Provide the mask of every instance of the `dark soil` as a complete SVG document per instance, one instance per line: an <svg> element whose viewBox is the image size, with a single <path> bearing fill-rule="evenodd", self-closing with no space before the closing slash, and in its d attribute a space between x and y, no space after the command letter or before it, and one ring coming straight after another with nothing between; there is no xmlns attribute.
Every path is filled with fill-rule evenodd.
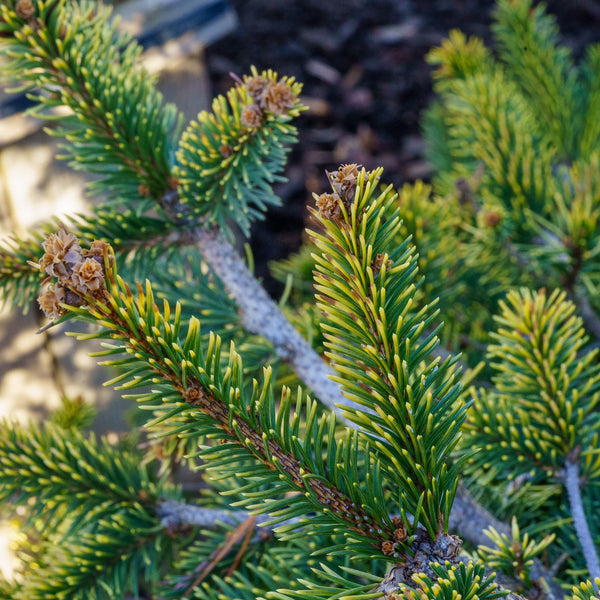
<svg viewBox="0 0 600 600"><path fill-rule="evenodd" d="M292 75L304 83L303 98L311 109L298 120L299 143L293 150L286 173L289 180L278 189L284 205L270 211L266 220L254 226L252 242L258 276L265 277L269 291L277 295L281 288L268 277L268 261L282 258L299 248L306 223L306 202L312 202L311 193L327 191L326 169L331 170L341 163L356 162L368 167L385 166L384 180L398 185L417 178L428 179L432 173L424 158L424 145L420 132L420 115L433 98L430 69L424 58L431 47L439 44L451 29L459 28L469 35L477 35L491 45L490 26L494 2L490 0L232 0L241 21L236 31L207 50L207 65L215 94L224 92L233 84L229 73L245 74L253 64L258 68L272 68L282 75ZM582 55L586 45L600 40L600 0L550 0L548 10L556 15L565 43L573 48L576 58Z"/></svg>

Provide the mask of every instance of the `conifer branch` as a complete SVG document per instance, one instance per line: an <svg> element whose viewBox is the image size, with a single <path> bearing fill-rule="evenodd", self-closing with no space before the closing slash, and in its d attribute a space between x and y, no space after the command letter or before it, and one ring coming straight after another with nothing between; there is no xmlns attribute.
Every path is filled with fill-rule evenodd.
<svg viewBox="0 0 600 600"><path fill-rule="evenodd" d="M336 404L346 402L342 395L338 384L331 379L333 371L289 322L278 307L250 271L235 249L219 231L199 228L192 233L202 255L233 297L241 312L242 322L248 331L262 336L272 344L278 356L289 364L298 376L330 410L336 411L341 421L348 425L350 421L342 415Z"/></svg>
<svg viewBox="0 0 600 600"><path fill-rule="evenodd" d="M117 198L127 197L142 201L151 194L161 195L175 184L170 178L170 158L172 141L178 129L179 115L174 105L163 105L162 96L155 88L153 80L137 63L142 48L127 36L118 32L115 24L108 22L112 9L85 3L66 3L62 0L39 0L27 14L3 4L0 9L3 43L8 45L7 54L12 60L4 70L15 80L25 82L24 89L39 89L35 97L39 104L30 112L41 119L52 119L49 108L65 106L75 114L61 119L68 126L54 133L67 139L71 146L69 157L76 168L97 173L102 177L89 188ZM85 29L86 36L79 35Z"/></svg>
<svg viewBox="0 0 600 600"><path fill-rule="evenodd" d="M292 78L284 77L278 80L277 74L270 70L260 73L252 66L250 76L244 76L243 80L236 78L237 84L224 96L217 97L212 104L212 112L202 111L184 132L180 141L174 173L181 196L181 210L173 210L176 203L171 203L171 214L181 221L193 219L208 227L217 226L222 233L229 233L228 220L234 220L247 237L253 220L264 218L264 212L269 205L279 205L281 200L272 189L273 182L280 181L290 143L296 140L296 128L289 123L305 109L298 99L302 86Z"/></svg>
<svg viewBox="0 0 600 600"><path fill-rule="evenodd" d="M93 514L99 519L128 506L141 506L150 513L158 499L172 496L174 490L163 481L156 482L145 467L141 467L136 457L123 452L119 453L104 440L99 441L92 435L85 437L75 429L67 434L62 428L47 423L43 430L33 426L25 428L1 422L0 427L0 461L3 471L0 487L0 501L24 506L34 497L40 500L39 508L32 514L32 518L43 514L48 531L64 518L63 510L67 513L72 521L71 530Z"/></svg>
<svg viewBox="0 0 600 600"><path fill-rule="evenodd" d="M338 385L331 380L335 373L308 345L304 339L291 326L279 309L266 293L226 238L216 230L198 228L191 233L203 256L223 282L238 304L245 327L250 331L261 335L272 343L279 356L288 361L297 374L336 415L348 427L357 428L343 415L342 401L346 406L355 404L340 394ZM500 531L509 531L509 527L496 519L470 496L464 488L459 486L450 515L450 527L466 539L477 545L490 542L482 531L493 527ZM432 350L446 360L450 356L438 347ZM535 561L541 577L548 574L540 562ZM284 332L293 330L293 335Z"/></svg>
<svg viewBox="0 0 600 600"><path fill-rule="evenodd" d="M250 512L241 510L232 510L213 508L188 504L174 500L166 500L159 503L156 508L157 515L161 520L163 528L172 530L185 525L211 529L221 524L232 526L236 526L253 516ZM293 517L275 525L267 524L273 519L265 515L255 515L258 533L272 534L275 528L282 525L292 525L300 522L300 517Z"/></svg>
<svg viewBox="0 0 600 600"><path fill-rule="evenodd" d="M7 28L15 35L16 45L42 55L47 71L42 82L38 75L39 60L33 67L19 62L15 71L18 76L27 76L30 85L37 83L52 88L49 99L39 98L43 107L66 103L73 109L80 123L90 129L78 129L68 138L75 146L72 156L77 160L77 154L93 155L85 145L95 143L108 144L112 150L98 153L107 167L103 187L105 191L116 184L121 194L139 199L158 199L175 224L190 226L190 206L205 198L190 198L202 189L207 176L202 169L212 169L210 177L232 181L237 188L230 198L240 191L235 177L231 178L226 165L235 166L235 152L261 138L256 133L265 125L280 133L280 139L290 141L294 132L285 123L289 115L295 116L301 108L295 99L300 88L292 82L276 85L272 73L266 78L255 73L245 84L229 97L235 120L240 119L246 130L222 132L199 152L194 146L199 129L211 122L205 133L227 124L227 120L220 120L225 110L224 99L214 105L219 117L192 125L181 149L182 169L177 174L182 180L182 189L186 194L184 199L174 188L179 182L172 178L166 160L170 134L176 121L175 114L170 108L161 113L159 95L152 94L149 87L141 86L151 99L153 124L142 118L136 120L138 130L129 130L122 113L102 109L102 101L119 104L118 100L105 95L96 99L99 89L119 90L117 83L132 72L137 49L123 54L123 62L117 67L91 73L98 78L96 87L82 83L88 75L84 60L61 62L64 57L54 46L46 48L45 44L68 34L66 44L71 40L70 29L62 29L64 17L52 20L41 2L41 23L53 30L46 35L49 41L37 39L38 29L14 19L12 13L5 13ZM198 247L216 260L208 262L229 287L242 309L242 316L249 331L265 336L284 360L288 360L303 381L332 409L342 399L337 385L328 378L333 373L287 321L248 270L221 233L198 229ZM98 35L107 21L107 12L98 15L85 13L79 16L83 22L91 16L90 25ZM277 93L265 98L257 87L268 84L269 76ZM275 172L281 167L271 163L268 170L258 164L259 174L269 179L268 171ZM151 130L159 132L153 152L148 136ZM256 217L256 195L245 202ZM241 148L234 147L241 133L245 135ZM130 161L129 149L142 160ZM222 143L223 134L228 135L232 145ZM240 175L246 182L250 179L242 167ZM270 141L269 152L281 152ZM80 166L93 170L87 159ZM63 9L62 2L55 2L53 8ZM277 165L282 165L282 154L277 154ZM239 105L249 101L251 95L255 104ZM101 43L108 43L109 36L101 38ZM255 313L248 306L248 301L255 306ZM117 41L124 46L126 40L122 37ZM142 72L135 72L135 78L143 77ZM247 283L245 290L240 284L241 280ZM346 405L351 408L353 403L347 400ZM117 166L117 175L110 171ZM230 208L237 205L228 200ZM55 87L62 91L56 96Z"/></svg>
<svg viewBox="0 0 600 600"><path fill-rule="evenodd" d="M335 372L308 344L290 324L280 310L253 275L230 242L216 229L197 228L184 234L182 238L190 243L196 243L204 258L219 277L238 305L243 323L247 330L262 336L272 344L278 355L289 363L299 377L327 407L335 412L337 418L350 428L357 428L344 414L344 406L357 406L351 399L342 397L338 384L334 382ZM508 526L494 518L490 513L472 498L465 488L459 486L450 515L451 529L460 533L462 537L477 545L490 542L483 531L492 527L500 531L509 531ZM181 208L175 194L171 194L163 206ZM450 354L438 345L431 351L445 360L450 358ZM545 571L540 562L536 560L536 566ZM433 332L427 331L425 337L431 337Z"/></svg>
<svg viewBox="0 0 600 600"><path fill-rule="evenodd" d="M127 510L98 520L93 530L84 531L67 540L65 544L55 544L49 549L43 567L32 569L23 585L22 598L29 600L44 600L48 598L67 598L75 600L106 600L108 587L116 597L123 597L127 589L137 593L140 576L148 582L156 581L160 571L154 567L169 557L171 543L153 516L133 506Z"/></svg>
<svg viewBox="0 0 600 600"><path fill-rule="evenodd" d="M437 312L429 305L416 307L414 296L418 284L418 268L414 250L407 241L398 246L396 240L400 224L396 196L390 187L377 191L381 169L368 173L354 165L342 165L337 172L329 173L333 193L319 195L313 216L323 233L309 232L317 247L315 277L318 307L323 311L322 329L328 354L336 371L336 380L342 385L344 396L368 410L357 410L349 406L345 413L373 445L389 477L396 481L401 491L402 509L412 513L434 539L447 529L448 518L457 484L459 464L448 465L445 460L457 442L466 411L459 398L460 388L452 359L442 362L429 356L438 343L435 331L426 337L422 334L434 321ZM436 444L429 447L428 436L436 437Z"/></svg>
<svg viewBox="0 0 600 600"><path fill-rule="evenodd" d="M565 471L564 483L567 490L573 522L583 553L590 576L593 580L600 577L600 564L597 553L584 510L580 487L579 468L577 459L573 460L570 457L565 463L564 471ZM598 587L594 584L595 590L598 591Z"/></svg>
<svg viewBox="0 0 600 600"><path fill-rule="evenodd" d="M246 381L241 359L232 346L225 360L218 336L201 337L198 320L191 318L185 339L177 334L188 318L185 305L158 311L150 284L136 295L117 277L112 255L101 242L84 252L64 231L61 261L42 259L42 269L60 279L41 300L43 310L58 322L75 315L105 327L91 336L113 341L100 356L121 355L106 362L124 368L113 381L123 388L153 387L136 397L166 435L186 437L187 446L222 478L235 477L241 505L272 514L286 543L301 526L311 533L346 536L334 551L393 564L379 590L388 598L417 598L430 598L497 599L505 593L484 576L483 565L459 564L460 540L447 533L453 526L478 543L483 528L506 529L456 486L470 448L454 462L451 457L465 416L453 357L436 358L435 309L414 307L418 283L416 258L400 225L390 189L371 197L379 175L356 177L352 167L331 175L334 193L319 197L317 283L328 354L346 398L344 414L338 406L342 397L329 368L284 318L226 239L230 218L247 234L252 221L278 200L271 187L284 170L287 143L296 137L290 122L301 111L299 83L269 71L247 77L189 126L179 142L177 111L165 105L136 63L137 50L107 22L108 13L83 0L73 8L64 0L8 0L0 5L0 37L9 39L9 70L30 89L42 88L34 114L49 119L47 108L63 105L73 109L58 132L71 144L69 157L81 168L100 174L95 190L118 202L124 225L102 223L104 239L114 240L120 254L145 255L146 266L166 263L168 241L196 246L240 308L240 319L231 311L214 311L249 330L270 340L276 351L333 411L320 417L315 403L298 393L294 411L289 389L275 400L268 368L262 384ZM569 177L555 176L555 155L536 113L566 117L549 128L565 155L594 151L595 99L585 100L587 141L579 145L574 109L576 71L567 53L556 46L556 27L526 0L502 1L500 36L503 56L517 74L498 68L481 43L456 36L439 57L439 86L454 98L446 109L451 131L444 152L463 178L481 161L486 165L481 191L505 212L494 212L492 254L503 237L519 243L531 238L530 210L553 218L555 208L548 201L562 185L580 187L574 170ZM578 481L578 468L592 484L599 474L597 410L600 381L593 353L581 356L583 329L572 318L572 308L529 310L544 303L523 295L513 308L525 303L525 327L508 318L505 344L495 347L502 361L498 392L475 406L471 439L477 442L486 432L494 455L481 466L506 474L529 466L517 458L530 456L536 475L553 485L571 449L581 447L585 461L564 468L576 529L587 528ZM226 525L248 514L189 507L139 485L121 492L121 504L137 503L140 510L100 525L101 538L90 534L54 573L61 573L46 591L81 595L100 588L117 595L135 584L141 561L153 568L161 556L139 545L164 545L165 531L186 519L204 528L218 514ZM538 248L537 257L554 255L556 274L565 272L565 249L587 250L562 282L573 296L581 283L593 290L596 229L591 228L597 195L584 186L589 206L568 223L569 236L555 235L552 249ZM35 244L0 251L0 284L22 302L38 282L24 267ZM44 464L25 450L2 458L25 474L30 465L57 479L80 463ZM102 470L99 477L85 476L77 493L111 500L116 492ZM207 554L209 565L184 594L202 594L194 585L206 577L219 581L220 541ZM577 305L590 332L600 334L590 295ZM225 578L239 567L256 522L244 522L246 537ZM530 76L521 51L530 44L537 78ZM564 88L567 101L556 109L552 95L539 92ZM341 441L333 413L350 427ZM71 487L54 494L69 509ZM92 222L78 232L97 240ZM591 576L600 574L594 546ZM133 581L114 573L128 566ZM223 532L207 532L209 547ZM424 242L423 249L435 255L437 246ZM272 591L270 598L291 598L284 592ZM226 553L242 538L228 538ZM213 314L206 318L208 329L219 319ZM515 33L525 28L525 46ZM37 472L27 483L35 490ZM330 592L320 584L318 598ZM345 586L342 576L328 581ZM5 282L19 275L17 287ZM87 568L78 573L82 556Z"/></svg>
<svg viewBox="0 0 600 600"><path fill-rule="evenodd" d="M576 288L573 294L573 299L578 309L578 313L581 317L586 328L597 340L600 340L600 318L593 309L586 294L582 289Z"/></svg>
<svg viewBox="0 0 600 600"><path fill-rule="evenodd" d="M459 532L464 539L477 547L490 545L490 538L483 532L493 529L501 535L511 537L511 526L497 519L486 509L477 502L463 485L459 485L450 516L450 528ZM560 586L553 581L555 575L551 569L546 568L540 560L535 557L531 570L531 579L536 580L543 580L554 600L559 600L564 597L564 592ZM517 587L511 585L507 582L507 587Z"/></svg>
<svg viewBox="0 0 600 600"><path fill-rule="evenodd" d="M96 241L89 250L82 249L74 237L63 230L46 241L40 267L59 280L39 301L48 316L67 318L73 315L96 322L105 328L99 333L77 337L84 338L110 338L120 344L95 355L128 354L125 359L104 363L130 367L109 383L128 381L120 387L139 387L152 382L161 386L160 391L142 395L139 399L159 414L156 424L181 413L189 417L185 429L195 436L206 434L223 440L223 445L207 448L198 454L211 464L211 460L224 469L229 463L233 475L243 472L239 461L254 460L248 472L251 481L246 487L249 491L266 482L276 486L260 495L252 493L249 498L272 498L273 493L295 492L294 500L269 501L253 506L263 512L275 513L280 519L315 511L320 515L310 521L334 529L342 525L345 536L373 552L373 546L381 550L388 544L398 548L395 557L407 550L405 534L401 542L396 540L396 527L384 509L377 464L372 464L368 449L359 455L356 432L349 430L339 447L334 437L335 419L325 416L316 422L314 402L306 401L309 424L304 447L300 441L298 412L304 402L300 391L292 424L290 390L284 390L280 406L276 411L270 380L270 370L266 370L262 389L255 383L252 398L245 398L242 360L233 348L229 355L229 368L222 375L220 361L220 340L212 335L204 360L198 319L191 319L185 341L179 339L180 309L177 305L172 322L170 307L165 301L164 317L154 302L152 289L148 281L145 292L139 284L137 298L116 273L112 251L106 243ZM344 469L358 470L361 461L369 487L350 484ZM336 457L343 447L344 465ZM100 271L98 261L103 255L104 271ZM323 457L325 438L327 459Z"/></svg>
<svg viewBox="0 0 600 600"><path fill-rule="evenodd" d="M158 504L156 511L164 528L173 530L183 526L193 526L210 529L223 525L236 527L252 516L250 512L241 510L231 510L192 505L174 500L166 500ZM510 527L497 519L476 503L464 488L459 487L450 521L451 528L465 532L464 537L477 546L494 543L483 533L483 529L492 526L501 534L510 536ZM558 600L564 596L560 586L552 582L550 572L535 558L531 571L531 577L535 580L543 579L549 585L553 600ZM272 535L276 526L269 525L269 516L257 515L255 523L258 535ZM381 591L398 589L398 584L395 580L397 568L393 566L380 586ZM518 587L518 583L503 575L498 581L506 588ZM277 525L291 525L298 522L300 518L296 517L282 522ZM514 598L523 598L519 594L510 592ZM469 562L465 554L462 562Z"/></svg>

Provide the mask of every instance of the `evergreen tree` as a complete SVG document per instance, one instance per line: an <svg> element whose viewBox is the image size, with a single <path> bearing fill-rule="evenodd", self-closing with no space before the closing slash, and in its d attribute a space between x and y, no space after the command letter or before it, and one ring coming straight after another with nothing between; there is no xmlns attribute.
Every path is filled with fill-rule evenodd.
<svg viewBox="0 0 600 600"><path fill-rule="evenodd" d="M44 426L0 424L0 501L7 512L19 509L29 541L22 547L22 577L0 584L0 598L73 600L135 597L216 599L373 598L377 599L543 597L598 598L599 493L600 365L589 334L600 338L597 254L599 98L598 46L577 67L559 41L554 19L530 0L499 0L496 16L497 59L480 42L456 32L430 55L439 98L426 115L425 131L436 176L432 187L417 182L398 191L381 184L382 172L345 164L328 174L332 190L316 197L310 241L300 254L273 267L277 277L296 276L284 312L271 300L233 247L232 222L247 236L252 222L279 201L271 186L282 177L287 152L297 133L291 122L302 110L299 83L271 71L251 71L186 128L175 106L166 105L138 61L140 48L111 23L110 10L86 0L6 0L0 7L0 42L9 62L2 69L35 99L31 114L58 124L48 132L63 138L65 155L74 168L98 175L89 189L104 200L91 216L64 216L21 238L6 241L0 252L0 287L4 298L27 309L36 297L51 327L66 327L74 319L90 322L94 330L77 338L103 340L99 356L114 375L108 384L136 399L144 414L145 444L116 447L83 432L94 414L83 403L69 402ZM177 481L176 466L184 461L198 471L202 491L190 496Z"/></svg>

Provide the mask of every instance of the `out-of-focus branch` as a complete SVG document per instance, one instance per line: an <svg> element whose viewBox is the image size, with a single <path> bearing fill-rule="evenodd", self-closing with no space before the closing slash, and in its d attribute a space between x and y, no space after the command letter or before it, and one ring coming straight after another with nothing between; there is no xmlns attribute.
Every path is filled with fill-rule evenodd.
<svg viewBox="0 0 600 600"><path fill-rule="evenodd" d="M576 289L573 295L573 300L577 307L579 314L581 317L587 330L594 335L600 341L600 319L593 309L586 294L580 290Z"/></svg>
<svg viewBox="0 0 600 600"><path fill-rule="evenodd" d="M241 510L231 510L201 507L173 500L166 500L157 505L156 511L163 527L167 529L175 529L181 526L196 526L212 530L220 524L232 526L236 526L245 521L252 515L248 512ZM254 517L259 530L271 534L276 526L262 526L273 519L266 515L258 515ZM300 521L298 518L287 520L285 524Z"/></svg>
<svg viewBox="0 0 600 600"><path fill-rule="evenodd" d="M492 528L499 533L511 537L511 529L509 525L495 518L492 514L479 504L463 486L460 484L450 514L449 526L451 530L459 532L464 539L477 546L482 545L489 546L493 544L483 531ZM544 580L549 593L554 600L563 599L564 593L560 586L553 582L553 573L542 564L539 560L535 559L531 571L531 579L536 580ZM500 582L509 587L509 582L504 583L503 578L499 578Z"/></svg>
<svg viewBox="0 0 600 600"><path fill-rule="evenodd" d="M577 536L581 546L588 570L596 592L598 588L594 581L596 578L600 578L600 564L586 517L584 510L580 488L579 473L579 468L577 460L566 460L564 483L567 490L572 517Z"/></svg>

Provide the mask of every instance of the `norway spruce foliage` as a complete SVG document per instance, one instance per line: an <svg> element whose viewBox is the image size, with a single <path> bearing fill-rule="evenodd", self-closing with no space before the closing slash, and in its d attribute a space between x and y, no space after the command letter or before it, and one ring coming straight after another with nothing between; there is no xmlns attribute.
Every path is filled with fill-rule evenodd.
<svg viewBox="0 0 600 600"><path fill-rule="evenodd" d="M499 0L495 15L496 54L456 31L430 55L438 98L426 115L424 127L435 175L432 186L417 182L394 191L381 171L343 164L327 174L332 188L315 197L305 249L272 269L288 283L287 304L281 309L269 299L231 244L279 200L272 186L283 177L286 155L297 134L291 121L303 111L300 83L270 71L253 71L234 80L231 90L186 127L175 106L167 105L139 63L140 48L111 21L109 9L86 0L7 0L0 5L0 42L5 57L1 72L36 102L30 113L51 123L47 133L60 137L72 167L97 175L88 190L102 199L91 215L62 215L26 235L6 240L0 250L0 287L5 302L28 309L36 299L52 328L68 330L73 319L90 323L89 334L75 334L83 345L92 338L102 343L95 355L107 369L107 384L139 405L141 429L117 446L86 433L94 410L71 399L44 425L0 424L0 501L4 515L19 519L25 536L20 548L21 570L13 581L0 581L0 598L80 600L142 598L222 600L321 598L386 599L597 598L600 575L599 361L596 340L600 337L598 259L600 50L594 45L578 66L560 42L554 18L529 0ZM177 476L182 462L196 471L198 488L186 491Z"/></svg>

